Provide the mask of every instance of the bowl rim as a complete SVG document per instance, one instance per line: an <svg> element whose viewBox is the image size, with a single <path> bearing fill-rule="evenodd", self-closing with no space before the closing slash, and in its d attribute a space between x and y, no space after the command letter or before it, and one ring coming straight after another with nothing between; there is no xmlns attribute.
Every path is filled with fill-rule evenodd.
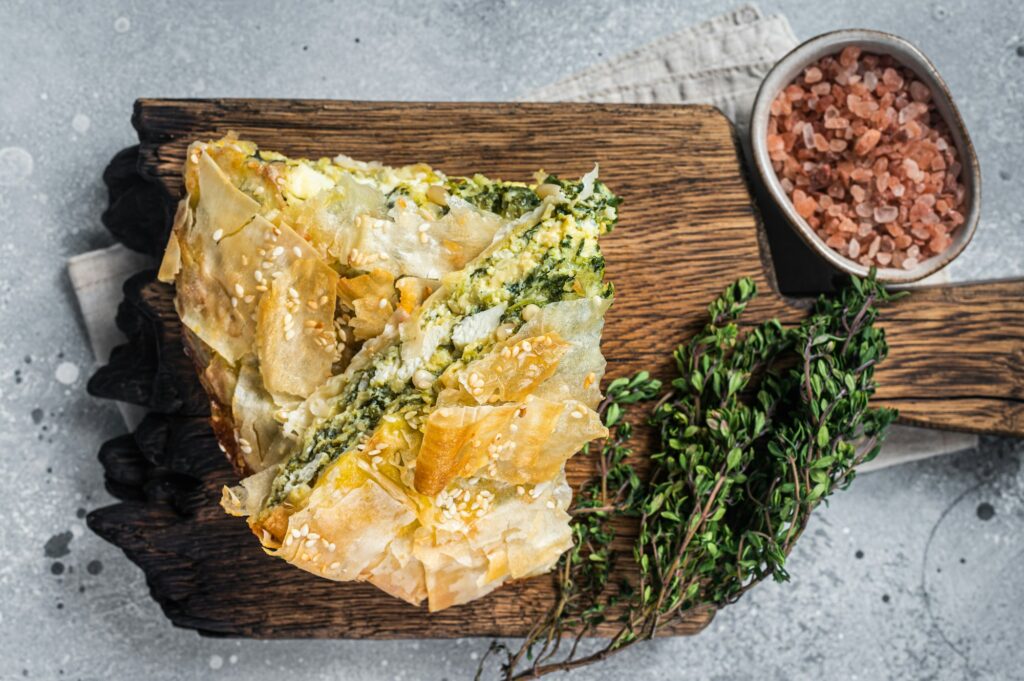
<svg viewBox="0 0 1024 681"><path fill-rule="evenodd" d="M891 55L912 71L932 89L937 108L947 125L962 167L960 178L968 190L965 220L956 239L943 253L924 260L913 269L877 268L877 280L886 283L899 284L917 281L942 269L960 254L973 238L980 217L981 197L981 180L980 167L972 141L947 85L932 62L915 46L905 39L890 33L869 29L840 29L816 36L798 45L780 59L765 76L755 96L748 131L754 165L769 194L805 243L839 271L864 277L869 273L869 268L840 254L827 245L797 212L782 187L768 156L766 131L771 103L802 69L824 55L838 52L847 45L859 45L867 52L889 49Z"/></svg>

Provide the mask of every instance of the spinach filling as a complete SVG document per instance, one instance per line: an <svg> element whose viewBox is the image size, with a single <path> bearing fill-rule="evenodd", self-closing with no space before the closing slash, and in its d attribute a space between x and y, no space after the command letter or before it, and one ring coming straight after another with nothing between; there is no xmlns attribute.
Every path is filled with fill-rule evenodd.
<svg viewBox="0 0 1024 681"><path fill-rule="evenodd" d="M479 208L496 214L510 220L517 219L533 210L540 205L541 200L531 187L522 184L503 182L493 182L481 175L477 175L472 178L459 178L447 181L447 189L450 194L456 195Z"/></svg>
<svg viewBox="0 0 1024 681"><path fill-rule="evenodd" d="M502 320L517 328L522 324L521 309L529 304L543 305L588 296L609 297L613 291L610 283L603 283L604 262L594 232L605 233L615 225L618 199L599 181L590 196L583 201L553 205L544 219L506 237L505 246L465 271L449 296L419 318L422 326L446 319L451 328L465 317L504 302L508 306ZM342 454L355 448L361 439L374 431L385 416L431 406L434 393L415 389L408 380L396 385L397 381L376 378L379 368L400 365L400 349L397 343L384 351L371 365L356 373L333 403L339 410L306 433L302 447L286 462L272 484L264 509L269 509L288 500L293 491L307 492L316 482L321 472ZM540 205L541 201L529 187L508 183L487 183L479 177L449 185L449 191L507 219L516 219ZM436 375L456 361L466 361L487 351L494 341L490 338L459 350L448 337L441 342L427 364ZM500 279L501 266L525 257L533 266L507 282ZM582 183L567 183L550 176L545 182L560 184L566 197L576 198L582 189ZM561 238L553 245L546 245L541 237L551 230L560 230ZM597 225L587 229L583 228L590 220Z"/></svg>

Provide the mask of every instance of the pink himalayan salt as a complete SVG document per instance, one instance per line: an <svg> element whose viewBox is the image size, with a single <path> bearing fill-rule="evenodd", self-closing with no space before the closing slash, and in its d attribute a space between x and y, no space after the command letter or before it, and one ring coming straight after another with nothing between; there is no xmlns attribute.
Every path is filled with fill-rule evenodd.
<svg viewBox="0 0 1024 681"><path fill-rule="evenodd" d="M807 67L799 80L787 86L771 105L768 151L781 183L799 213L838 252L860 263L904 268L941 252L952 244L952 236L964 219L962 211L966 192L959 180L961 168L943 120L934 114L930 90L908 70L886 55L861 54L855 47Z"/></svg>

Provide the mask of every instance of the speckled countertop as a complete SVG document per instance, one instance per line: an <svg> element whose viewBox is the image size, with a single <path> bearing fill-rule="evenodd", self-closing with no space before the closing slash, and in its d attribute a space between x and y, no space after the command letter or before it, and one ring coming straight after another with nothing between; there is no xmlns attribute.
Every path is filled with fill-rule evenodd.
<svg viewBox="0 0 1024 681"><path fill-rule="evenodd" d="M112 154L135 141L128 117L136 96L253 96L414 99L511 99L564 75L726 9L714 0L546 3L456 0L434 3L92 1L79 3L0 0L0 452L5 470L0 490L0 678L181 680L202 677L233 679L461 679L469 676L487 641L273 642L208 639L172 628L149 597L142 573L115 548L88 533L84 513L108 502L95 454L101 442L123 431L117 410L84 394L84 381L94 368L63 265L67 256L111 243L99 220L106 199L100 176ZM817 515L791 561L792 584L766 584L717 617L710 629L697 638L658 640L575 676L596 679L735 678L822 679L1024 678L1024 443L984 438L978 450L865 475ZM764 13L784 12L801 38L835 28L861 25L893 31L911 39L934 59L950 85L975 140L984 172L985 208L978 236L951 270L957 280L1024 275L1024 167L1024 14L1018 0L809 2L761 2Z"/></svg>

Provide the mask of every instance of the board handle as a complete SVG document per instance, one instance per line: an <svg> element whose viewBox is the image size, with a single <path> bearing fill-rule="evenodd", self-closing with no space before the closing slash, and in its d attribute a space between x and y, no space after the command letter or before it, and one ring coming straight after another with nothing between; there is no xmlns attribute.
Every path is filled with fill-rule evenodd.
<svg viewBox="0 0 1024 681"><path fill-rule="evenodd" d="M889 342L889 358L878 368L878 402L898 409L903 422L938 428L1024 437L1024 279L915 288L910 295L883 309L880 316Z"/></svg>

